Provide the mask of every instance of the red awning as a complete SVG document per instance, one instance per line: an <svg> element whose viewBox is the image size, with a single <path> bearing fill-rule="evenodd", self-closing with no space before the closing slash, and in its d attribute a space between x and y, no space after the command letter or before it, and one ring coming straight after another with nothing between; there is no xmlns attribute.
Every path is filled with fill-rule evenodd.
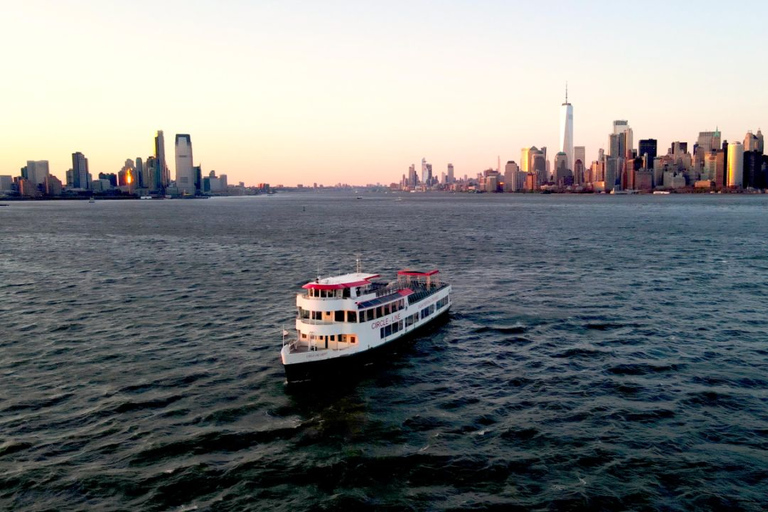
<svg viewBox="0 0 768 512"><path fill-rule="evenodd" d="M433 270L425 272L422 272L410 270L402 270L397 273L398 276L431 276L440 272L437 270Z"/></svg>
<svg viewBox="0 0 768 512"><path fill-rule="evenodd" d="M370 284L370 282L366 280L358 281L343 283L326 284L313 282L308 283L302 286L303 289L328 290L336 290L355 287L362 286ZM372 279L380 276L376 275L368 279Z"/></svg>

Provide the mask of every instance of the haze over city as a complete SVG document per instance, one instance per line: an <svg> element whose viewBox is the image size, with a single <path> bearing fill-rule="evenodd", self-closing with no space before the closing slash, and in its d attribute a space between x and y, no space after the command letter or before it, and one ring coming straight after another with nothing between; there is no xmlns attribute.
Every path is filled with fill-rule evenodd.
<svg viewBox="0 0 768 512"><path fill-rule="evenodd" d="M747 130L757 130L768 116L768 72L761 64L765 52L764 27L768 6L757 2L747 9L733 9L720 2L645 2L641 4L541 2L389 2L377 5L357 2L162 2L27 2L6 4L0 23L0 40L6 49L5 76L0 89L5 100L1 125L0 174L17 174L27 160L49 160L51 173L63 178L75 151L87 154L92 174L117 172L127 158L151 156L155 131L192 134L196 165L228 175L231 183L394 183L424 156L440 171L453 162L457 175L472 175L506 160L518 160L523 146L558 147L558 118L566 81L574 111L574 144L586 147L587 163L606 147L613 120L629 119L637 139L656 138L661 149L678 140L693 143L700 131L720 129L723 140L741 140Z"/></svg>

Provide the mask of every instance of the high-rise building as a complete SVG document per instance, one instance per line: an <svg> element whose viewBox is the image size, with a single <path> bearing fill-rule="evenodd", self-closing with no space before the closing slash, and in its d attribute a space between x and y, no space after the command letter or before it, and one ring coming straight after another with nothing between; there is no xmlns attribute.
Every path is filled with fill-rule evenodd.
<svg viewBox="0 0 768 512"><path fill-rule="evenodd" d="M169 184L170 180L169 171L166 160L163 130L158 130L155 139L155 181L155 187L160 190L164 190Z"/></svg>
<svg viewBox="0 0 768 512"><path fill-rule="evenodd" d="M715 184L716 188L721 188L727 186L728 153L729 144L726 139L722 144L722 149L717 150L716 159L716 163Z"/></svg>
<svg viewBox="0 0 768 512"><path fill-rule="evenodd" d="M762 167L763 159L761 154L756 150L751 151L745 151L743 155L743 186L759 189L765 188L765 182L764 175L762 171Z"/></svg>
<svg viewBox="0 0 768 512"><path fill-rule="evenodd" d="M633 132L631 127L629 127L627 120L615 120L613 123L613 133L609 135L609 156L615 158L626 158L628 152L633 150Z"/></svg>
<svg viewBox="0 0 768 512"><path fill-rule="evenodd" d="M745 136L743 146L745 152L752 151L758 151L758 141L757 137L750 129Z"/></svg>
<svg viewBox="0 0 768 512"><path fill-rule="evenodd" d="M705 153L709 153L710 151L715 150L720 148L720 143L721 135L717 127L716 130L712 132L700 132L697 141L697 146L703 148Z"/></svg>
<svg viewBox="0 0 768 512"><path fill-rule="evenodd" d="M569 184L569 177L572 176L567 164L568 160L567 153L560 151L555 156L555 160L554 181L559 186L565 186Z"/></svg>
<svg viewBox="0 0 768 512"><path fill-rule="evenodd" d="M191 138L189 134L176 134L175 141L176 186L180 195L196 195L195 180L195 174L193 162L193 155L192 151Z"/></svg>
<svg viewBox="0 0 768 512"><path fill-rule="evenodd" d="M428 186L429 178L427 171L427 165L428 165L425 158L423 158L421 164L421 183Z"/></svg>
<svg viewBox="0 0 768 512"><path fill-rule="evenodd" d="M531 148L521 148L521 161L520 165L521 169L521 172L526 173L530 172L530 153L531 149L536 149L533 147Z"/></svg>
<svg viewBox="0 0 768 512"><path fill-rule="evenodd" d="M536 173L538 182L540 184L546 183L548 180L546 160L542 152L538 150L536 150L531 153L531 157L530 168L532 172Z"/></svg>
<svg viewBox="0 0 768 512"><path fill-rule="evenodd" d="M728 145L727 176L727 187L742 187L743 185L744 146L740 142L735 142Z"/></svg>
<svg viewBox="0 0 768 512"><path fill-rule="evenodd" d="M582 163L586 167L586 150L584 146L574 146L574 158L573 165L575 170L575 163L580 159Z"/></svg>
<svg viewBox="0 0 768 512"><path fill-rule="evenodd" d="M452 163L448 163L447 166L447 183L450 184L454 183L455 179L454 172L454 167Z"/></svg>
<svg viewBox="0 0 768 512"><path fill-rule="evenodd" d="M145 175L143 161L141 157L136 157L135 173L135 177L137 182L137 186L143 188L147 186L146 182L144 181Z"/></svg>
<svg viewBox="0 0 768 512"><path fill-rule="evenodd" d="M46 178L49 174L49 162L45 159L40 161L27 161L26 170L27 175L25 176L33 187L44 184Z"/></svg>
<svg viewBox="0 0 768 512"><path fill-rule="evenodd" d="M519 176L520 174L518 166L514 161L508 161L505 166L504 181L504 192L514 192L520 190L522 184L520 182Z"/></svg>
<svg viewBox="0 0 768 512"><path fill-rule="evenodd" d="M643 157L647 154L648 156L645 160L645 169L653 169L653 162L657 155L657 139L645 139L639 141L639 155L637 156Z"/></svg>
<svg viewBox="0 0 768 512"><path fill-rule="evenodd" d="M760 154L764 154L764 139L760 129L758 129L756 136L758 140L758 147L757 149Z"/></svg>
<svg viewBox="0 0 768 512"><path fill-rule="evenodd" d="M91 179L89 174L88 161L86 157L80 152L76 152L72 154L72 187L78 189L90 189Z"/></svg>
<svg viewBox="0 0 768 512"><path fill-rule="evenodd" d="M560 151L566 154L566 169L573 169L573 165L575 161L574 156L573 123L573 107L568 101L568 93L566 84L565 102L561 105L560 118Z"/></svg>

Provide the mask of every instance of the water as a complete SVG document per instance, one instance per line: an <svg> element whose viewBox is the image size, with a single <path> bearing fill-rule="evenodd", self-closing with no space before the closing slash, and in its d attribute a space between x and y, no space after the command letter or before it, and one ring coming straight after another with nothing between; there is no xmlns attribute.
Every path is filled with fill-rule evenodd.
<svg viewBox="0 0 768 512"><path fill-rule="evenodd" d="M768 196L563 196L371 195L303 194L196 201L130 201L14 203L0 211L0 508L19 510L342 510L763 509L768 506ZM352 271L358 250L366 270L392 276L400 267L440 268L455 290L451 320L365 372L329 387L286 388L279 355L281 326L291 327L296 290L319 271L324 275Z"/></svg>

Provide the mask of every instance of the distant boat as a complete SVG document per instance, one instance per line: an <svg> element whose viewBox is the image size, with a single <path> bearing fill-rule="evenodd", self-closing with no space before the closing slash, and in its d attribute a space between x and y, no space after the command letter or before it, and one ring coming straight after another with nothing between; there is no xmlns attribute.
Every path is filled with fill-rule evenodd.
<svg viewBox="0 0 768 512"><path fill-rule="evenodd" d="M152 196L150 195L143 195L139 197L141 198L139 199L143 200L147 200L152 199Z"/></svg>
<svg viewBox="0 0 768 512"><path fill-rule="evenodd" d="M670 191L655 191L654 190L653 195L670 195Z"/></svg>
<svg viewBox="0 0 768 512"><path fill-rule="evenodd" d="M90 205L91 204L95 203L95 199L92 195L89 200Z"/></svg>

